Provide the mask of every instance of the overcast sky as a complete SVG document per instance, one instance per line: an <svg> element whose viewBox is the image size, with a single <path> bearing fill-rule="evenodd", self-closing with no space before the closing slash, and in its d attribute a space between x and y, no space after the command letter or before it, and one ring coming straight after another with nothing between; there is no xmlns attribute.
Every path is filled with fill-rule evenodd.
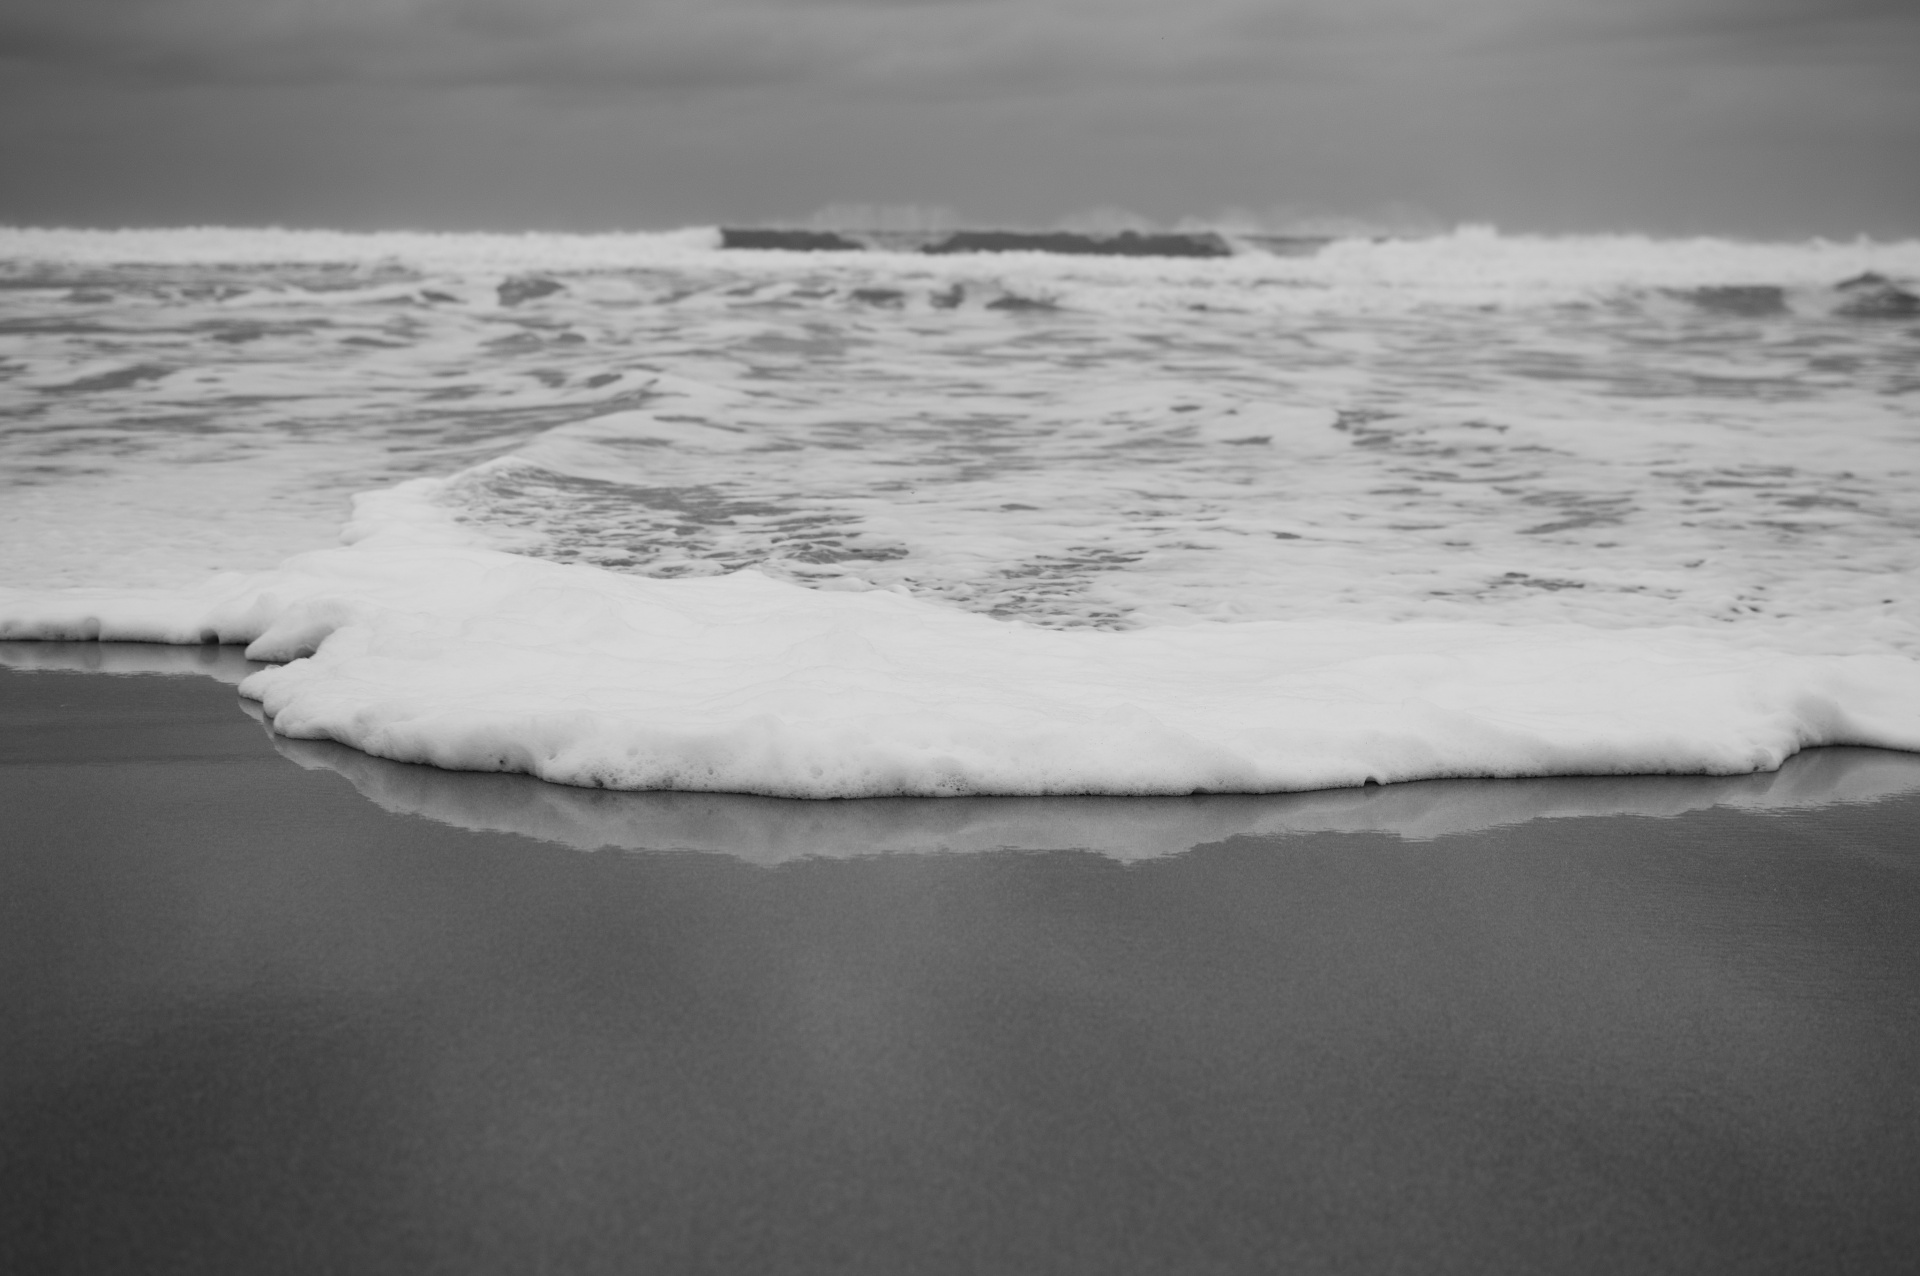
<svg viewBox="0 0 1920 1276"><path fill-rule="evenodd" d="M1920 234L1920 0L6 0L0 11L0 222L47 225L273 224L359 228L604 229L801 221L828 204L948 206L969 224L1048 224L1108 207L1164 223L1237 211L1273 222L1344 215L1392 223L1490 221L1508 229L1905 236Z"/></svg>

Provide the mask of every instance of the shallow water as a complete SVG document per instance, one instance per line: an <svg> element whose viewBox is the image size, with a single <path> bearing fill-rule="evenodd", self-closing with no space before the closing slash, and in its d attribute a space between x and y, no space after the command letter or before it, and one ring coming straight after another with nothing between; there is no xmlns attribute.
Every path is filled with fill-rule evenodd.
<svg viewBox="0 0 1920 1276"><path fill-rule="evenodd" d="M187 260L145 266L115 259L110 239L20 241L0 303L9 543L0 571L10 583L104 584L254 566L330 542L349 493L420 475L449 479L439 499L502 547L653 575L707 574L752 565L791 580L891 585L968 608L1055 625L1128 625L1173 619L1466 617L1514 622L1816 624L1911 647L1915 543L1920 524L1920 321L1850 317L1836 283L1862 265L1920 272L1920 248L1446 239L1423 245L1337 245L1309 259L1250 256L1209 263L886 254L731 254L612 242L514 274L477 238L449 237L440 257L372 236L334 263L249 262L247 233L207 242L156 237Z"/></svg>
<svg viewBox="0 0 1920 1276"><path fill-rule="evenodd" d="M0 633L253 642L278 661L307 654L337 625L413 667L348 665L340 642L302 672L265 678L282 731L445 766L525 770L569 783L845 793L1265 791L1436 775L1765 769L1805 744L1913 746L1920 625L1920 245L1504 238L1487 232L1206 260L717 251L699 232L647 237L330 236L244 231L0 234L0 396L12 425L0 438ZM618 703L628 722L715 723L712 740L534 726ZM743 573L816 590L904 594L920 611L792 601ZM721 637L694 587L726 574L760 608ZM1157 635L1127 646L1029 643L1045 629ZM774 754L827 750L821 730L874 748L784 770ZM356 491L355 551L273 567L332 540ZM216 568L266 572L196 592L136 593L131 586L191 587ZM955 612L1009 622L997 638L954 625ZM1086 694L1052 701L1067 668L1088 670ZM1041 740L1035 714L1097 734ZM603 569L569 577L525 571L528 559ZM106 587L106 593L54 597L46 585ZM1694 700L1719 672L1746 682ZM511 675L487 662L519 643ZM790 651L758 640L792 625Z"/></svg>

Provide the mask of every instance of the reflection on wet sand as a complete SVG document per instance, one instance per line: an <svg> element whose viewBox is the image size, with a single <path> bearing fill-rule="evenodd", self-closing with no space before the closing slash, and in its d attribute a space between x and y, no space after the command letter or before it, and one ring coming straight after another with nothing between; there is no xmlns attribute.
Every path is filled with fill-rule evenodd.
<svg viewBox="0 0 1920 1276"><path fill-rule="evenodd" d="M302 768L337 772L373 803L392 813L419 816L467 830L511 833L581 849L718 852L769 865L810 857L842 858L885 853L1087 850L1127 862L1165 856L1234 837L1333 832L1385 832L1414 842L1539 820L1616 815L1667 817L1714 807L1784 813L1920 793L1920 755L1859 748L1822 748L1798 754L1776 772L1731 776L1650 776L1440 780L1290 794L1131 798L1102 797L801 800L713 793L625 792L571 788L516 774L456 772L380 759L332 742L291 739L269 733L274 748ZM0 668L128 674L202 674L232 684L259 667L233 646L176 647L130 643L0 642ZM242 700L240 708L259 719L258 706Z"/></svg>
<svg viewBox="0 0 1920 1276"><path fill-rule="evenodd" d="M80 672L119 675L159 674L168 675L199 674L234 686L265 664L247 660L240 646L213 644L190 646L132 642L86 642L0 641L0 667L25 672Z"/></svg>
<svg viewBox="0 0 1920 1276"><path fill-rule="evenodd" d="M1726 777L1670 776L1444 780L1288 794L1121 798L1103 797L804 800L729 794L588 790L552 784L523 775L447 771L377 758L336 743L273 737L274 748L301 767L335 771L381 808L475 831L508 832L577 848L724 852L755 863L775 864L806 857L850 857L870 854L1081 849L1128 861L1171 855L1227 838L1318 832L1387 832L1413 842L1542 819L1616 815L1673 816L1711 806L1782 813L1842 803L1864 803L1920 790L1920 755L1856 748L1827 748L1801 753L1776 772Z"/></svg>

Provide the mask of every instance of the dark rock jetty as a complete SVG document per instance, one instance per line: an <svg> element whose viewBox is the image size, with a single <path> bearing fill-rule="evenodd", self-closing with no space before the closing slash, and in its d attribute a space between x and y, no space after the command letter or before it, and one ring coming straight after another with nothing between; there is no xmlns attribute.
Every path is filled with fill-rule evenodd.
<svg viewBox="0 0 1920 1276"><path fill-rule="evenodd" d="M726 249L805 251L897 251L937 255L1024 252L1071 255L1209 258L1233 256L1242 244L1214 231L1141 232L1129 230L1108 234L1068 231L965 230L955 231L831 231L767 228L721 228L721 246ZM1284 255L1308 255L1331 241L1318 237L1244 236L1245 245Z"/></svg>
<svg viewBox="0 0 1920 1276"><path fill-rule="evenodd" d="M865 243L834 232L788 229L722 228L722 248L737 249L802 251L862 251L868 247Z"/></svg>
<svg viewBox="0 0 1920 1276"><path fill-rule="evenodd" d="M1112 235L1093 235L1075 232L956 231L920 250L929 254L1000 252L1039 252L1055 254L1175 257L1220 257L1232 255L1232 246L1218 233L1142 233L1128 230Z"/></svg>

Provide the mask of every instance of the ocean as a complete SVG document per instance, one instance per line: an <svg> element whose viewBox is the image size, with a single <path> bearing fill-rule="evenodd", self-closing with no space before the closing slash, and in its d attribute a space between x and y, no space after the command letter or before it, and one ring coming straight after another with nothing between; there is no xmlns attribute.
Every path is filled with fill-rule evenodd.
<svg viewBox="0 0 1920 1276"><path fill-rule="evenodd" d="M728 249L715 229L607 236L356 235L266 230L0 231L0 638L244 644L261 667L239 684L280 735L448 769L518 772L575 786L818 797L1266 794L1450 777L1761 773L1813 745L1920 746L1920 244L1524 237L1471 228L1431 238L1236 247L1224 257Z"/></svg>

